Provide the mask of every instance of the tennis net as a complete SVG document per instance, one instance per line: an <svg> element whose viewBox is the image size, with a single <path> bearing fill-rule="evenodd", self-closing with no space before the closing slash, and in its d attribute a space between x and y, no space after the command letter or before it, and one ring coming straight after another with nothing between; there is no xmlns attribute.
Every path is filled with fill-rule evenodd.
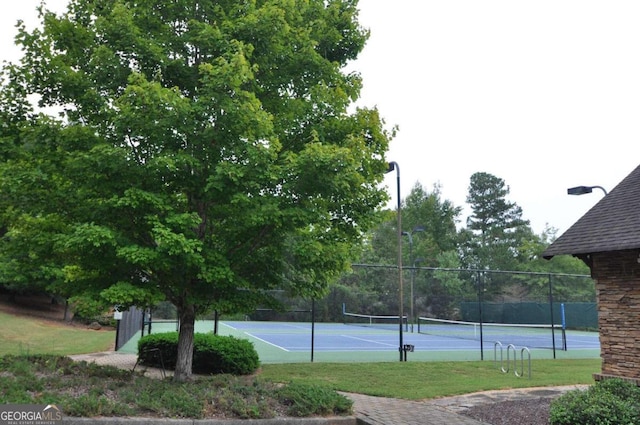
<svg viewBox="0 0 640 425"><path fill-rule="evenodd" d="M566 349L565 333L561 325L541 324L511 324L470 322L418 317L418 333L454 338L472 339L492 344L499 342L505 345L511 344L522 347Z"/></svg>
<svg viewBox="0 0 640 425"><path fill-rule="evenodd" d="M372 315L353 313L346 312L343 305L343 320L345 324L351 325L371 327L390 330L398 330L400 326L400 315ZM402 326L405 331L408 331L408 321L407 316L403 316L402 321Z"/></svg>

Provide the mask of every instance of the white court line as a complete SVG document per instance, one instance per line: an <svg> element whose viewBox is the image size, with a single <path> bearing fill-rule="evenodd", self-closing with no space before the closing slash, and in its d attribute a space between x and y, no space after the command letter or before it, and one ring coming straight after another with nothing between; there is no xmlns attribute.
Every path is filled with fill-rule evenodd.
<svg viewBox="0 0 640 425"><path fill-rule="evenodd" d="M283 328L284 327L288 327L296 329L299 329L310 330L310 328L311 327L302 325L288 324L284 324Z"/></svg>
<svg viewBox="0 0 640 425"><path fill-rule="evenodd" d="M262 342L272 346L276 348L280 349L286 352L289 352L289 350L285 349L285 348L278 345L272 343L256 336L248 332L245 332L243 333Z"/></svg>
<svg viewBox="0 0 640 425"><path fill-rule="evenodd" d="M340 336L345 338L349 338L366 342L382 345L391 347L395 347L397 345L393 344L390 344L372 340L345 335L340 335Z"/></svg>
<svg viewBox="0 0 640 425"><path fill-rule="evenodd" d="M250 336L250 337L277 348L287 352L291 351L286 349L285 348L278 345L272 343L256 336L248 332L242 332L246 335ZM238 329L234 327L223 322L221 324L230 328L234 330L238 330Z"/></svg>
<svg viewBox="0 0 640 425"><path fill-rule="evenodd" d="M287 328L301 329L306 330L310 329L308 326L298 325L285 324L281 326ZM226 323L227 322L219 322L220 324L225 326L231 329L235 330L239 330L239 329Z"/></svg>
<svg viewBox="0 0 640 425"><path fill-rule="evenodd" d="M221 325L226 326L229 328L234 329L232 330L237 330L237 328L230 325L225 322L219 322Z"/></svg>

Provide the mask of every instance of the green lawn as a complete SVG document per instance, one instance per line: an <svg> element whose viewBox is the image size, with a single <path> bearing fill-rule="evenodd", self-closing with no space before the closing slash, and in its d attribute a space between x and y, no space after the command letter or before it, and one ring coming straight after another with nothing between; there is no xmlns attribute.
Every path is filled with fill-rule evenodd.
<svg viewBox="0 0 640 425"><path fill-rule="evenodd" d="M572 385L577 384L594 384L592 374L600 371L601 363L600 359L566 359L562 360L533 360L531 366L531 377L516 377L513 370L505 374L491 361L424 362L362 363L324 363L268 364L262 366L261 377L280 382L288 382L293 381L307 383L325 384L336 390L372 395L416 400L463 394L479 391L544 386Z"/></svg>
<svg viewBox="0 0 640 425"><path fill-rule="evenodd" d="M77 326L71 326L65 324L12 315L0 312L0 341L0 355L43 354L70 355L106 351L110 350L115 340L115 331L96 331Z"/></svg>

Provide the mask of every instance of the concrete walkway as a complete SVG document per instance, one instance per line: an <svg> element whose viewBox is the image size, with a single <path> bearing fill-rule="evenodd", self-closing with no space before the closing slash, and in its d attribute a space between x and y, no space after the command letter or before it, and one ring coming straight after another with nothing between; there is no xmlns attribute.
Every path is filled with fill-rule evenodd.
<svg viewBox="0 0 640 425"><path fill-rule="evenodd" d="M587 388L585 386L565 386L557 387L530 388L500 391L487 391L454 397L450 397L420 401L415 401L378 397L349 393L342 393L353 401L354 414L360 424L377 425L472 425L487 424L468 417L461 413L465 410L479 404L493 403L510 400L545 397L556 397L570 390ZM146 376L157 378L173 375L170 370L165 373L158 369L136 365L137 356L133 354L121 354L112 352L69 356L75 360L91 362L102 365L109 365L131 370L141 372Z"/></svg>

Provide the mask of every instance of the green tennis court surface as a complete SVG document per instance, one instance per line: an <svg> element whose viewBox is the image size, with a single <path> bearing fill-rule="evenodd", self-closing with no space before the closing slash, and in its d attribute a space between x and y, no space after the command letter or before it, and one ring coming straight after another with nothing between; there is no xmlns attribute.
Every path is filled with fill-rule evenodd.
<svg viewBox="0 0 640 425"><path fill-rule="evenodd" d="M400 333L398 326L382 328L327 323L284 322L222 321L218 325L218 333L250 340L254 344L262 363L292 363L313 361L318 362L378 362L399 360ZM433 335L418 333L415 327L413 331L403 331L403 345L413 345L415 351L407 353L407 361L468 361L481 359L480 340L452 335ZM567 351L563 351L560 345L555 351L555 357L560 359L575 358L598 358L600 354L598 335L594 332L566 331ZM518 352L524 347L530 349L532 359L544 359L553 358L555 350L548 348L537 348L526 345L527 338L525 334L514 346ZM486 340L483 344L485 360L493 360L495 355L500 359L500 346ZM151 332L155 333L177 331L177 322L153 322ZM140 331L118 351L126 353L137 353L137 343L141 335ZM195 331L204 333L214 331L214 321L197 321ZM495 339L506 349L510 341Z"/></svg>

